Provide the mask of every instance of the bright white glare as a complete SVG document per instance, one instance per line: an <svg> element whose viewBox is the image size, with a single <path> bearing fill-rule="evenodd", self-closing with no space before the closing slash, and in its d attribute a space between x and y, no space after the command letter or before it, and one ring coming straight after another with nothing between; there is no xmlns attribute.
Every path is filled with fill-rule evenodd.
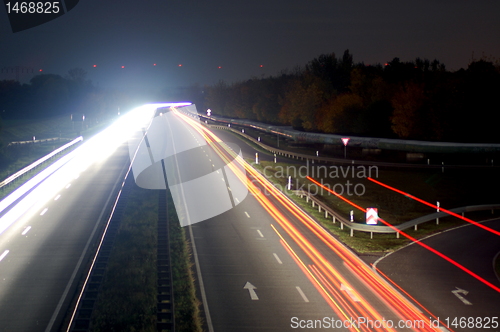
<svg viewBox="0 0 500 332"><path fill-rule="evenodd" d="M0 213L28 192L33 190L0 218L0 235L34 205L40 206L44 204L69 182L77 178L80 173L91 165L108 157L123 143L138 130L147 127L154 116L157 108L186 106L191 103L159 103L144 105L134 109L122 116L108 128L86 141L79 147L31 179L24 185L0 202Z"/></svg>

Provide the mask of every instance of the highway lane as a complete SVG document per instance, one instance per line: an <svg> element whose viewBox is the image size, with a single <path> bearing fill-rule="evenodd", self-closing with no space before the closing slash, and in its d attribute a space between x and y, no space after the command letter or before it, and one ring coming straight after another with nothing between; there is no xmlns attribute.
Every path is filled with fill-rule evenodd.
<svg viewBox="0 0 500 332"><path fill-rule="evenodd" d="M58 330L82 272L85 268L89 252L84 251L87 245L92 249L92 244L109 214L109 203L113 202L112 196L116 195L118 186L121 182L124 168L128 161L128 152L126 146L122 146L114 155L104 161L94 164L80 174L75 174L69 182L65 183L61 190L47 198L47 203L35 207L22 217L4 233L0 235L0 252L10 251L0 262L0 331L44 331L50 326L53 331Z"/></svg>
<svg viewBox="0 0 500 332"><path fill-rule="evenodd" d="M414 298L442 319L448 318L475 317L500 317L500 294L459 269L417 245L410 245L387 256L378 262L376 266L385 274L397 283ZM456 229L441 233L426 239L423 242L445 254L495 285L500 285L500 281L494 273L493 264L493 259L500 251L500 241L498 236L478 227L471 225L467 225ZM496 219L484 223L484 225L496 230L500 230L500 220ZM471 329L457 327L451 326L454 331L471 331ZM500 321L498 327L489 330L500 330Z"/></svg>
<svg viewBox="0 0 500 332"><path fill-rule="evenodd" d="M280 196L255 194L247 197L243 203L224 214L191 226L196 249L194 254L198 260L207 301L211 321L215 331L254 330L292 330L291 317L313 321L319 317L332 317L343 320L352 317L381 321L390 320L396 324L400 319L423 319L419 312L378 278L374 278L370 269L360 260L317 225L290 207L284 207ZM257 287L256 293L266 301L260 303L252 299L243 287L248 281ZM306 297L312 296L313 301L300 303L300 297L292 291L298 286L307 291ZM370 331L376 329L365 326L354 330ZM416 330L430 329L427 325ZM283 264L276 261L275 253ZM258 187L262 189L264 184L258 183ZM258 175L252 174L250 178Z"/></svg>
<svg viewBox="0 0 500 332"><path fill-rule="evenodd" d="M300 320L320 319L333 317L338 318L281 245L277 235L270 225L274 221L255 199L248 196L243 201L239 201L234 186L228 186L233 194L235 207L223 213L187 227L196 247L196 256L199 261L199 277L204 283L203 295L207 298L204 309L209 311L207 330L222 331L282 331L291 330L292 318L297 317L297 325L305 325ZM222 159L197 131L178 118L172 117L168 126L171 134L169 138L180 152L183 146L195 147L188 151L166 159L165 164L173 168L178 168L178 173L168 169L169 186L182 182L195 181L198 176L217 173L213 188L199 188L210 190L210 205L224 204L227 199L227 192L214 189L232 177L226 168L226 176L221 172L227 162ZM192 195L186 193L188 201L194 199ZM150 144L153 150L156 143L150 139ZM189 211L193 215L200 214Z"/></svg>
<svg viewBox="0 0 500 332"><path fill-rule="evenodd" d="M291 330L292 317L307 320L333 317L338 318L302 272L280 243L277 234L270 226L273 221L269 216L252 197L248 197L242 204L219 216L191 226L199 260L214 331L282 331ZM258 300L252 300L248 290L243 288L248 281L255 286Z"/></svg>

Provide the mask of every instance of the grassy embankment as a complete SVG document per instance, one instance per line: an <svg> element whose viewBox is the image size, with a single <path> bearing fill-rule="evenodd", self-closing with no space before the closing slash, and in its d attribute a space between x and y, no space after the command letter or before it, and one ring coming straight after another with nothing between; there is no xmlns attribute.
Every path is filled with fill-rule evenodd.
<svg viewBox="0 0 500 332"><path fill-rule="evenodd" d="M93 331L156 331L157 289L157 233L158 211L158 191L141 189L135 186L130 193L117 237L116 237L92 320ZM199 317L198 304L195 294L194 280L191 271L189 246L184 233L178 222L173 202L169 196L169 224L171 255L173 268L175 319L176 331L201 331L201 325Z"/></svg>

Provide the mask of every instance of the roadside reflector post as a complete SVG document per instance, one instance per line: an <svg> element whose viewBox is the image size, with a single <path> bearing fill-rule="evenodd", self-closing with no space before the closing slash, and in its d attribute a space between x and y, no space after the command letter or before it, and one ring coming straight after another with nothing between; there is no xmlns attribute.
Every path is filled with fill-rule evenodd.
<svg viewBox="0 0 500 332"><path fill-rule="evenodd" d="M255 153L255 158L256 162L255 160L256 164L259 164L258 153Z"/></svg>
<svg viewBox="0 0 500 332"><path fill-rule="evenodd" d="M288 181L288 190L291 190L292 182L291 176L289 176Z"/></svg>
<svg viewBox="0 0 500 332"><path fill-rule="evenodd" d="M259 143L261 140L260 135L258 138Z"/></svg>
<svg viewBox="0 0 500 332"><path fill-rule="evenodd" d="M439 206L440 208L440 203L441 202L437 201L437 212L440 212ZM437 217L436 220L436 225L439 225L439 217Z"/></svg>
<svg viewBox="0 0 500 332"><path fill-rule="evenodd" d="M414 230L417 231L417 224L414 225Z"/></svg>
<svg viewBox="0 0 500 332"><path fill-rule="evenodd" d="M350 222L354 222L353 211L352 209L350 212Z"/></svg>
<svg viewBox="0 0 500 332"><path fill-rule="evenodd" d="M442 162L442 173L444 173L444 162Z"/></svg>
<svg viewBox="0 0 500 332"><path fill-rule="evenodd" d="M277 161L276 158L276 153L274 153L274 161L275 165Z"/></svg>

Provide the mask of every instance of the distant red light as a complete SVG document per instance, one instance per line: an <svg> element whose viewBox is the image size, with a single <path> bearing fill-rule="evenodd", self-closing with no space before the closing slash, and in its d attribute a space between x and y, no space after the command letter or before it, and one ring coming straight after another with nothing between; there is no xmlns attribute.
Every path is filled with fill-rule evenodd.
<svg viewBox="0 0 500 332"><path fill-rule="evenodd" d="M126 66L121 66L122 69L126 68L124 67Z"/></svg>
<svg viewBox="0 0 500 332"><path fill-rule="evenodd" d="M184 65L180 64L179 63L178 67L182 67Z"/></svg>
<svg viewBox="0 0 500 332"><path fill-rule="evenodd" d="M98 65L93 65L94 68L98 67L96 66Z"/></svg>
<svg viewBox="0 0 500 332"><path fill-rule="evenodd" d="M155 63L152 65L156 66L158 64Z"/></svg>
<svg viewBox="0 0 500 332"><path fill-rule="evenodd" d="M260 68L263 68L263 65L260 65Z"/></svg>
<svg viewBox="0 0 500 332"><path fill-rule="evenodd" d="M218 69L221 69L222 67L223 66L218 66Z"/></svg>
<svg viewBox="0 0 500 332"><path fill-rule="evenodd" d="M40 69L39 68L39 72L42 72L44 70Z"/></svg>

